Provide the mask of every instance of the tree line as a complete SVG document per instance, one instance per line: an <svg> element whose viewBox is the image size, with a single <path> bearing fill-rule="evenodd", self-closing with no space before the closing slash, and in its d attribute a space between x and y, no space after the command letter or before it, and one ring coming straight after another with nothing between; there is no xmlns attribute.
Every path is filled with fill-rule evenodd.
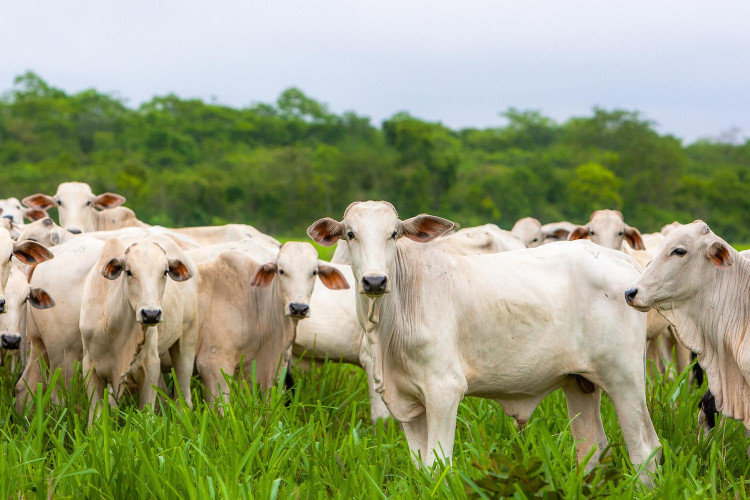
<svg viewBox="0 0 750 500"><path fill-rule="evenodd" d="M519 217L534 216L544 223L561 220L584 223L595 208L622 209L627 222L645 232L657 231L663 224L677 220L684 223L700 217L729 241L750 242L750 225L745 223L750 204L750 139L741 144L706 139L685 145L676 137L655 132L654 125L637 111L593 109L592 114L558 123L537 111L510 109L503 113L508 125L493 128L453 130L441 124L424 121L401 111L377 126L355 112L332 113L327 106L295 88L286 89L273 104L258 103L240 109L171 95L156 97L133 110L120 97L91 89L71 94L52 86L31 71L16 78L12 87L0 97L0 198L43 192L53 194L59 182L78 180L90 183L95 192L115 191L129 198L127 204L146 222L168 226L202 225L243 222L277 235L299 235L315 219L327 215L339 218L348 204L354 200L389 199L404 217L426 212L444 216L466 226L492 222L509 229Z"/></svg>

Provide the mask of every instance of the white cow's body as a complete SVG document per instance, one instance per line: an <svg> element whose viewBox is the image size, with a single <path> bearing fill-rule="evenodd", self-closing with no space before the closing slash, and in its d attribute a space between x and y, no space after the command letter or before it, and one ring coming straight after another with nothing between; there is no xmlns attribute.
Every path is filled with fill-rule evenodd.
<svg viewBox="0 0 750 500"><path fill-rule="evenodd" d="M347 238L358 290L357 301L358 318L365 329L369 350L374 359L377 387L392 415L403 423L409 446L429 466L439 453L449 459L452 455L458 405L467 394L494 399L523 424L546 394L560 387L566 392L568 405L579 461L597 444L597 457L607 441L600 418L600 389L604 389L613 401L632 462L644 463L659 445L646 405L644 372L645 316L631 313L618 295L640 273L634 261L622 253L588 243L554 243L540 248L478 256L453 256L435 247L398 239L400 235L425 243L450 228L448 220L423 215L401 222L392 206L382 201L350 204L341 223L327 218L314 223L307 231L319 243L330 245L343 235ZM653 471L653 460L646 466Z"/></svg>

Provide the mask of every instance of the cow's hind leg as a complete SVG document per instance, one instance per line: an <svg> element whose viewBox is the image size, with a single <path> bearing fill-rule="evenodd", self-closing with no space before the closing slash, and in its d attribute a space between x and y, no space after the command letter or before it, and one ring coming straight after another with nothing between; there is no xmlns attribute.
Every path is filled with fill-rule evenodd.
<svg viewBox="0 0 750 500"><path fill-rule="evenodd" d="M571 376L562 388L566 398L568 414L570 420L571 432L575 441L577 461L580 463L595 446L596 450L586 465L586 472L590 471L598 462L601 455L608 443L604 430L600 412L601 396L601 389L579 376Z"/></svg>

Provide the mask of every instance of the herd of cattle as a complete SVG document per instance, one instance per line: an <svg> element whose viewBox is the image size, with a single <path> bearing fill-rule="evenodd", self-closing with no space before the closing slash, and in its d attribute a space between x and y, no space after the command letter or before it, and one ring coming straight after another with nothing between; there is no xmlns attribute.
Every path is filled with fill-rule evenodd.
<svg viewBox="0 0 750 500"><path fill-rule="evenodd" d="M167 390L163 375L173 370L186 405L191 405L190 377L199 375L208 401L231 397L227 377L254 372L262 390L282 380L289 364L328 359L359 365L367 372L372 420L393 416L401 425L416 461L427 465L452 456L458 404L467 395L494 399L522 426L545 395L563 389L579 461L597 446L588 468L593 467L607 443L600 414L601 390L611 398L631 460L653 472L660 447L646 404L645 382L646 356L663 372L673 361L679 371L690 365L692 350L708 377L709 393L703 398L704 418L712 422L714 408L750 426L750 339L748 335L750 263L702 222L666 225L659 234L643 234L626 224L619 211L598 210L583 227L566 222L542 225L534 218L521 218L509 232L492 224L453 231L454 223L428 214L402 220L388 202L352 202L340 222L326 217L309 226L308 235L320 245L337 245L331 262L321 261L311 243L289 242L284 244L246 224L169 229L140 222L117 193L94 195L87 183L62 183L55 194L0 200L0 343L0 359L24 367L14 389L17 411L27 411L38 384L48 383L48 371L60 370L67 384L81 363L91 400L89 424L96 418L107 387L113 405L126 393L138 394L141 407L155 403L155 386ZM46 213L52 206L58 209L59 227Z"/></svg>

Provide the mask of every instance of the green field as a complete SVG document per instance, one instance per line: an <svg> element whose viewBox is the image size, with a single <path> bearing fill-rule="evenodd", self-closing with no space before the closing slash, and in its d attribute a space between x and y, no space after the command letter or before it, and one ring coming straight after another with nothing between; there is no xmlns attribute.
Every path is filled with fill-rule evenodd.
<svg viewBox="0 0 750 500"><path fill-rule="evenodd" d="M603 423L611 444L611 457L586 476L575 462L574 442L568 427L564 398L559 391L546 398L523 431L493 402L469 397L461 404L453 466L419 471L411 464L405 439L395 424L373 427L369 422L365 376L357 369L328 362L305 374L295 369L297 392L286 407L287 395L273 389L264 399L253 386L235 386L236 395L222 416L204 404L200 385L194 380L194 410L181 410L170 400L155 414L124 406L117 410L107 407L93 428L86 430L87 400L79 382L74 383L65 406L50 404L48 392L38 392L34 416L19 415L13 410L12 375L2 367L0 406L3 451L0 455L0 498L319 498L438 497L445 498L513 496L517 498L595 497L600 496L669 498L722 497L745 498L749 470L743 426L739 422L724 420L708 439L699 439L696 430L696 405L704 389L690 388L684 376L676 382L650 381L647 396L656 429L665 449L656 477L654 490L647 490L634 479L636 472L629 464L612 406L604 397Z"/></svg>

